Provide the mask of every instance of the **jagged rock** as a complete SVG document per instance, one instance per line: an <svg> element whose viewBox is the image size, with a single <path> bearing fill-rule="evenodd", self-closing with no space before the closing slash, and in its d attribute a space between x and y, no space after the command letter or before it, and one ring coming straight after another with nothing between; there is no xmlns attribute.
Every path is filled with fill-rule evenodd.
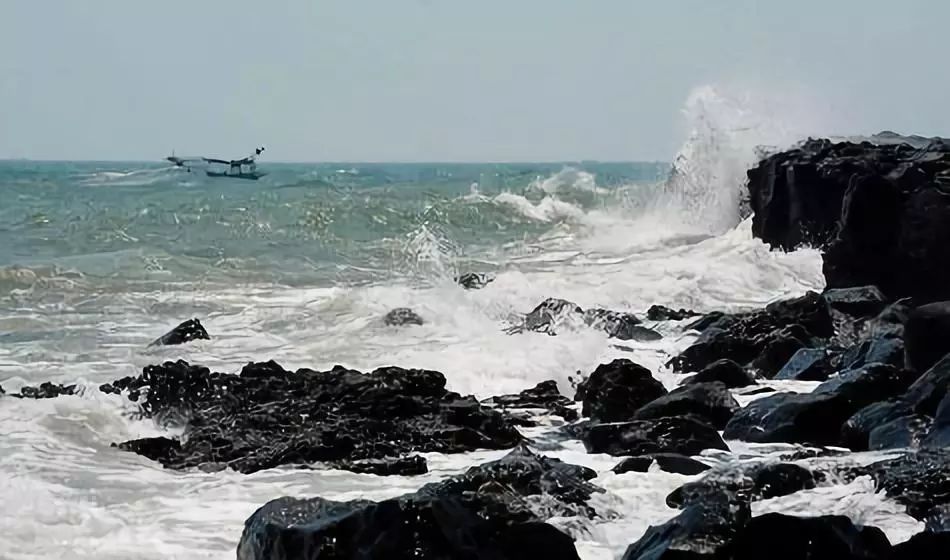
<svg viewBox="0 0 950 560"><path fill-rule="evenodd" d="M725 439L737 439L753 442L779 442L824 445L838 445L842 427L848 419L863 407L875 402L885 400L898 394L907 386L908 377L899 370L890 366L875 364L861 369L843 373L825 382L809 394L780 393L757 400L737 412L726 426L724 433Z"/></svg>
<svg viewBox="0 0 950 560"><path fill-rule="evenodd" d="M585 310L573 302L555 298L549 298L540 304L526 316L521 324L508 329L509 335L529 331L556 335L562 325L584 325L607 333L608 337L623 340L650 341L662 338L661 334L640 325L640 320L633 314L600 309Z"/></svg>
<svg viewBox="0 0 950 560"><path fill-rule="evenodd" d="M915 452L910 452L898 458L879 462L871 466L871 474L875 479L879 488L885 490L886 494L907 507L907 512L915 518L921 520L926 518L936 509L950 504L950 455L950 449L922 449Z"/></svg>
<svg viewBox="0 0 950 560"><path fill-rule="evenodd" d="M546 333L552 335L556 334L557 327L564 322L583 315L583 309L576 304L563 299L549 298L540 304L526 316L520 329L529 331Z"/></svg>
<svg viewBox="0 0 950 560"><path fill-rule="evenodd" d="M896 337L889 336L866 339L840 356L838 365L840 369L857 369L869 364L878 363L892 365L896 367L902 367L904 363L904 356L905 352L903 339Z"/></svg>
<svg viewBox="0 0 950 560"><path fill-rule="evenodd" d="M887 560L945 560L950 549L950 532L935 532L929 530L913 536L908 540L894 546Z"/></svg>
<svg viewBox="0 0 950 560"><path fill-rule="evenodd" d="M777 560L887 560L891 551L891 545L884 533L876 527L856 527L849 518L844 516L796 517L778 513L769 513L752 519L737 534L731 546L730 560L759 560L766 558Z"/></svg>
<svg viewBox="0 0 950 560"><path fill-rule="evenodd" d="M673 453L653 453L655 454L644 455L628 458L624 460L612 469L615 474L622 474L628 472L648 472L650 466L655 462L662 471L687 475L694 475L709 470L711 467L690 457Z"/></svg>
<svg viewBox="0 0 950 560"><path fill-rule="evenodd" d="M723 315L709 324L705 324L701 335L694 344L666 364L675 371L684 372L699 371L719 359L730 359L744 366L759 358L757 366L774 375L799 347L814 345L813 339L827 338L834 335L834 326L828 305L822 297L813 291L801 297L772 303L762 311L733 315ZM791 338L795 340L794 349L789 352ZM760 354L768 348L768 353L760 358Z"/></svg>
<svg viewBox="0 0 950 560"><path fill-rule="evenodd" d="M873 403L861 409L848 419L842 427L841 444L854 451L866 451L870 449L870 435L873 430L892 421L911 414L910 406L904 403L898 398ZM884 435L879 433L876 442L879 450L884 443L880 438Z"/></svg>
<svg viewBox="0 0 950 560"><path fill-rule="evenodd" d="M855 287L828 289L822 295L832 309L853 317L874 317L881 313L888 305L888 300L875 285Z"/></svg>
<svg viewBox="0 0 950 560"><path fill-rule="evenodd" d="M699 480L687 483L673 491L666 499L667 506L679 508L702 503L713 497L723 495L728 496L730 501L749 503L756 500L768 499L787 495L803 490L815 488L824 476L800 466L789 463L745 464L737 471L733 470L725 471L712 470Z"/></svg>
<svg viewBox="0 0 950 560"><path fill-rule="evenodd" d="M732 502L722 495L716 495L702 503L691 505L674 518L660 526L651 526L639 540L628 547L621 560L718 560L728 549L730 544L737 533L745 524L751 516L748 504L741 502Z"/></svg>
<svg viewBox="0 0 950 560"><path fill-rule="evenodd" d="M622 313L601 309L592 309L583 312L583 320L588 326L606 332L610 338L616 338L620 340L631 340L643 342L653 341L662 339L662 335L656 331L640 325L640 321L635 315L628 313Z"/></svg>
<svg viewBox="0 0 950 560"><path fill-rule="evenodd" d="M692 414L702 418L718 429L722 429L740 407L738 403L724 384L718 382L687 385L679 388L644 405L634 415L633 419L654 419L666 416L675 416Z"/></svg>
<svg viewBox="0 0 950 560"><path fill-rule="evenodd" d="M822 381L827 380L834 370L831 361L831 356L825 348L802 348L796 352L775 376L774 379L781 380Z"/></svg>
<svg viewBox="0 0 950 560"><path fill-rule="evenodd" d="M827 140L810 140L797 148L768 157L748 173L753 235L778 248L790 250L802 244L824 248L824 274L828 288L875 285L889 298L914 296L926 301L950 299L950 269L942 264L950 261L950 244L944 243L950 236L950 199L938 178L950 168L950 144L935 139L929 146L917 148L908 144L834 143Z"/></svg>
<svg viewBox="0 0 950 560"><path fill-rule="evenodd" d="M654 378L649 370L627 359L620 358L606 364L599 365L589 377L578 385L575 400L583 401L582 412L584 416L600 422L611 422L629 420L639 408L651 401L668 393L662 384Z"/></svg>
<svg viewBox="0 0 950 560"><path fill-rule="evenodd" d="M343 462L333 465L337 468L361 474L372 474L381 476L400 475L408 476L428 473L427 463L424 457L414 455L409 457L397 458L370 459L359 461Z"/></svg>
<svg viewBox="0 0 950 560"><path fill-rule="evenodd" d="M457 283L466 289L481 289L496 279L489 274L468 272L469 273L464 273L455 278L455 282Z"/></svg>
<svg viewBox="0 0 950 560"><path fill-rule="evenodd" d="M163 346L184 344L196 340L210 340L210 336L197 318L193 318L180 324L166 334L149 344L150 347L155 346Z"/></svg>
<svg viewBox="0 0 950 560"><path fill-rule="evenodd" d="M582 431L581 438L588 453L605 453L615 456L633 456L667 452L688 455L697 455L707 449L729 450L714 427L695 417L687 416L675 416L648 420L588 425Z"/></svg>
<svg viewBox="0 0 950 560"><path fill-rule="evenodd" d="M721 321L728 323L734 320L732 316L719 311L715 311L706 314L685 326L683 330L693 330L702 333L712 326L715 325Z"/></svg>
<svg viewBox="0 0 950 560"><path fill-rule="evenodd" d="M724 359L713 362L698 373L682 382L681 385L690 385L704 383L719 382L730 388L739 388L757 384L752 375L744 368L732 360Z"/></svg>
<svg viewBox="0 0 950 560"><path fill-rule="evenodd" d="M391 326L416 325L423 325L424 321L420 316L411 309L407 308L396 308L387 313L383 320L386 325Z"/></svg>
<svg viewBox="0 0 950 560"><path fill-rule="evenodd" d="M533 388L527 389L516 395L507 395L492 397L485 401L506 408L524 408L547 409L552 413L561 416L568 421L575 421L579 416L577 411L570 407L574 402L560 394L556 381L548 380L540 383Z"/></svg>
<svg viewBox="0 0 950 560"><path fill-rule="evenodd" d="M918 448L929 433L933 423L933 419L927 416L919 415L905 415L875 426L868 435L868 449L873 450L880 450L900 448Z"/></svg>
<svg viewBox="0 0 950 560"><path fill-rule="evenodd" d="M181 451L181 446L178 440L165 437L151 437L128 441L118 444L112 444L112 447L116 447L124 451L130 451L144 456L154 461L163 462L168 460Z"/></svg>
<svg viewBox="0 0 950 560"><path fill-rule="evenodd" d="M888 306L879 314L867 323L868 335L873 338L884 337L904 338L904 325L909 317L910 313L913 309L910 298L904 298L893 303Z"/></svg>
<svg viewBox="0 0 950 560"><path fill-rule="evenodd" d="M905 325L904 339L906 343L906 355L908 366L918 371L926 371L950 352L950 302L945 301L922 306L911 311Z"/></svg>
<svg viewBox="0 0 950 560"><path fill-rule="evenodd" d="M699 315L696 312L684 309L675 310L665 306L659 305L652 305L647 312L647 319L654 321L678 321Z"/></svg>
<svg viewBox="0 0 950 560"><path fill-rule="evenodd" d="M903 401L909 405L914 412L935 416L937 408L940 402L947 394L950 387L950 355L944 357L936 363L913 383L903 396Z"/></svg>
<svg viewBox="0 0 950 560"><path fill-rule="evenodd" d="M18 394L12 394L13 397L37 399L45 399L54 398L65 395L73 395L77 393L77 385L61 385L48 382L44 382L39 387L23 386Z"/></svg>
<svg viewBox="0 0 950 560"><path fill-rule="evenodd" d="M145 367L141 376L125 378L100 388L105 392L127 391L129 399L140 403L143 413L158 420L171 417L185 427L179 450L167 446L167 455L157 458L166 468L185 469L205 464L219 464L247 473L282 465L374 459L426 452L452 453L480 449L502 449L516 445L522 439L515 428L501 414L481 406L473 397L463 397L445 390L445 377L436 371L381 368L367 374L339 367L323 373L304 369L291 374L273 363L247 365L240 375L212 373L207 369L180 361Z"/></svg>

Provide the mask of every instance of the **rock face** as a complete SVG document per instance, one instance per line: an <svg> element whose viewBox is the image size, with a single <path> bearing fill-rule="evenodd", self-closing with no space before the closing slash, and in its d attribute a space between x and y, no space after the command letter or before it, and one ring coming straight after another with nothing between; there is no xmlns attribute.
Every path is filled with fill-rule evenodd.
<svg viewBox="0 0 950 560"><path fill-rule="evenodd" d="M583 309L575 303L562 299L550 298L540 304L525 317L522 323L507 330L511 335L527 331L540 332L555 336L564 326L575 325L582 325L606 332L608 337L622 340L649 341L659 340L663 337L657 332L641 325L639 319L633 314L600 309Z"/></svg>
<svg viewBox="0 0 950 560"><path fill-rule="evenodd" d="M238 547L237 558L241 560L394 559L477 559L511 560L531 557L576 560L578 556L571 538L541 521L527 500L533 500L545 515L588 516L592 513L584 504L593 492L602 491L585 481L597 475L593 471L534 454L525 448L519 448L501 460L474 467L461 476L425 486L415 493L377 503L368 501L334 502L318 498L303 500L280 498L263 506L248 519Z"/></svg>
<svg viewBox="0 0 950 560"><path fill-rule="evenodd" d="M193 318L180 324L166 334L149 344L150 347L155 346L179 345L196 340L210 340L210 336L197 318Z"/></svg>
<svg viewBox="0 0 950 560"><path fill-rule="evenodd" d="M800 148L773 155L748 172L753 234L775 248L791 250L803 244L824 249L824 274L829 288L875 285L889 298L912 296L924 301L950 300L950 268L944 265L950 256L950 199L947 178L950 174L950 145L938 139L921 149L906 144L834 143L827 140L808 140Z"/></svg>
<svg viewBox="0 0 950 560"><path fill-rule="evenodd" d="M485 401L504 408L527 409L547 409L553 414L559 415L568 421L576 420L579 415L571 406L573 402L559 392L556 381L549 380L540 383L534 387L515 395L506 395L489 398Z"/></svg>
<svg viewBox="0 0 950 560"><path fill-rule="evenodd" d="M950 353L950 302L945 301L922 306L911 311L906 322L904 336L908 366L918 371L926 371L944 356Z"/></svg>
<svg viewBox="0 0 950 560"><path fill-rule="evenodd" d="M522 439L516 429L497 412L483 407L473 398L446 391L444 375L436 371L381 368L368 374L339 367L323 372L308 370L288 372L273 362L247 364L239 375L218 373L180 361L145 367L141 376L125 378L100 388L105 392L127 391L130 399L139 402L145 414L161 422L183 424L184 436L178 445L139 440L119 445L133 451L152 450L145 455L173 469L229 467L244 474L281 465L397 458L412 453L435 451L449 453L481 449L501 449L514 446Z"/></svg>
<svg viewBox="0 0 950 560"><path fill-rule="evenodd" d="M717 382L711 383L700 383L683 386L642 406L634 415L634 419L655 419L667 416L687 415L692 414L703 418L710 424L718 429L722 429L740 407L738 403L724 384Z"/></svg>
<svg viewBox="0 0 950 560"><path fill-rule="evenodd" d="M834 336L834 327L828 303L818 293L810 292L803 297L771 303L765 310L734 315L723 315L703 325L702 334L693 345L671 360L667 365L679 372L699 371L719 360L728 359L744 366L752 364L767 377L774 376L781 368L800 348L815 346L819 340Z"/></svg>
<svg viewBox="0 0 950 560"><path fill-rule="evenodd" d="M607 364L602 364L585 380L578 385L576 399L583 401L582 414L596 421L605 422L617 422L631 419L638 409L649 402L666 394L666 390L661 383L654 378L649 370L627 359L617 359Z"/></svg>
<svg viewBox="0 0 950 560"><path fill-rule="evenodd" d="M418 325L423 325L424 321L420 316L411 309L407 308L396 308L387 313L383 319L384 323L389 326Z"/></svg>
<svg viewBox="0 0 950 560"><path fill-rule="evenodd" d="M589 425L582 431L582 440L589 453L605 453L615 456L630 455L634 456L667 452L685 455L699 455L703 450L712 449L729 450L715 428L698 418L689 416L675 416L649 420Z"/></svg>

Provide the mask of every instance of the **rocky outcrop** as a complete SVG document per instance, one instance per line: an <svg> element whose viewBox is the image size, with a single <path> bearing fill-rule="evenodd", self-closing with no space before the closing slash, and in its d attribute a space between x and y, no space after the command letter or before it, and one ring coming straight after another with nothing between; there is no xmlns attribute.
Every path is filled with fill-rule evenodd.
<svg viewBox="0 0 950 560"><path fill-rule="evenodd" d="M144 413L160 422L181 424L185 430L180 443L156 445L143 439L121 445L137 453L148 447L147 456L173 469L226 467L246 473L283 465L393 458L415 453L436 451L446 453L512 447L522 440L518 432L501 414L482 406L473 398L446 391L444 375L436 371L381 368L367 374L341 367L322 372L307 370L288 372L273 362L247 364L239 375L218 373L180 361L145 367L141 376L125 378L100 388L105 392L126 392L131 400L139 402Z"/></svg>
<svg viewBox="0 0 950 560"><path fill-rule="evenodd" d="M776 248L790 250L805 245L823 248L825 282L829 288L875 285L890 299L912 296L922 301L950 300L950 269L944 265L950 258L950 202L950 143L936 139L920 149L909 144L835 143L828 140L809 140L797 148L768 157L748 172L753 234Z"/></svg>
<svg viewBox="0 0 950 560"><path fill-rule="evenodd" d="M596 421L605 422L629 421L640 407L666 394L666 390L660 382L653 378L652 373L646 368L627 359L616 359L609 363L599 365L591 375L578 385L575 400L582 400L582 415Z"/></svg>
<svg viewBox="0 0 950 560"><path fill-rule="evenodd" d="M490 403L505 409L545 409L556 415L560 416L568 421L574 421L579 417L578 412L572 407L574 402L560 394L556 381L549 380L540 383L533 388L527 389L518 394L492 397L483 402Z"/></svg>
<svg viewBox="0 0 950 560"><path fill-rule="evenodd" d="M722 359L714 362L707 366L695 375L690 377L681 383L681 385L687 385L717 382L724 384L727 388L740 388L757 384L754 377L744 368L732 360Z"/></svg>
<svg viewBox="0 0 950 560"><path fill-rule="evenodd" d="M675 310L665 306L659 305L652 305L647 312L647 318L652 321L679 321L699 315L696 312L684 309Z"/></svg>
<svg viewBox="0 0 950 560"><path fill-rule="evenodd" d="M386 325L391 326L418 325L424 325L424 320L416 312L409 308L396 308L387 313L382 320Z"/></svg>
<svg viewBox="0 0 950 560"><path fill-rule="evenodd" d="M525 316L521 323L508 329L508 334L517 334L527 331L544 333L554 336L566 327L577 326L584 326L605 332L611 338L616 338L620 340L653 341L661 339L660 333L641 325L641 321L632 313L617 312L598 308L585 310L573 302L550 297Z"/></svg>
<svg viewBox="0 0 950 560"><path fill-rule="evenodd" d="M718 429L722 429L740 407L738 403L724 384L717 382L692 384L681 387L644 405L637 410L633 417L638 420L649 419L655 419L668 416L693 415L702 418Z"/></svg>
<svg viewBox="0 0 950 560"><path fill-rule="evenodd" d="M755 463L741 466L737 469L719 470L711 470L699 480L687 483L673 491L665 501L671 507L682 508L696 504L702 504L717 496L727 496L732 503L746 503L788 495L803 490L815 488L824 478L822 474L791 463Z"/></svg>
<svg viewBox="0 0 950 560"><path fill-rule="evenodd" d="M605 453L615 456L634 456L658 453L675 453L685 455L697 455L705 450L712 449L729 450L717 431L703 420L692 416L675 416L648 420L587 425L581 432L581 438L588 452L593 453Z"/></svg>
<svg viewBox="0 0 950 560"><path fill-rule="evenodd" d="M196 340L210 340L210 336L197 318L193 318L180 324L164 335L149 344L150 347L155 346L163 346L184 344Z"/></svg>
<svg viewBox="0 0 950 560"><path fill-rule="evenodd" d="M238 560L395 559L479 559L514 560L531 557L576 560L578 556L571 538L541 520L551 516L588 516L593 513L585 503L593 493L601 490L585 481L595 476L594 471L537 455L522 446L500 460L471 468L463 475L425 486L415 493L377 503L369 501L334 502L320 498L307 499L279 498L263 506L248 519L238 547Z"/></svg>

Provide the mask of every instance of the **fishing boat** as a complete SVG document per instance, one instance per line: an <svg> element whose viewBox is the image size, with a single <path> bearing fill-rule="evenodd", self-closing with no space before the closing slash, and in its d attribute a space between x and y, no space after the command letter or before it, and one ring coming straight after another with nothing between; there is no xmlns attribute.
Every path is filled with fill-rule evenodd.
<svg viewBox="0 0 950 560"><path fill-rule="evenodd" d="M264 152L264 146L256 149L252 155L241 159L231 160L204 157L196 158L184 158L173 155L164 158L177 167L186 168L189 172L198 164L207 164L205 172L208 177L217 178L230 178L252 180L258 180L268 173L257 169L256 158Z"/></svg>

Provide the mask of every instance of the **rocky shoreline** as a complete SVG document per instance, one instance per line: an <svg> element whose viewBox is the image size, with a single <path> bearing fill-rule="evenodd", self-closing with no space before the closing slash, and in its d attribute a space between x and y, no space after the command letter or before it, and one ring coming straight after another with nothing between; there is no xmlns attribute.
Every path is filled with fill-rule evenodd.
<svg viewBox="0 0 950 560"><path fill-rule="evenodd" d="M425 454L511 449L506 456L385 502L281 498L265 504L247 520L237 551L238 560L387 558L466 559L579 558L571 536L561 530L565 519L593 520L607 515L592 498L607 491L593 482L599 473L543 454L553 444L526 437L524 429L557 418L550 431L560 441L580 441L587 452L615 456L617 473L663 470L695 477L665 498L680 513L640 535L631 535L623 560L880 559L939 559L950 550L950 229L950 145L937 141L921 146L810 140L798 148L768 157L748 173L754 235L781 251L807 245L822 248L827 290L773 303L757 311L699 314L653 305L642 318L630 313L582 307L561 299L547 299L506 329L513 336L569 336L572 328L594 328L617 340L647 342L661 337L658 323L695 336L693 343L668 361L666 366L681 377L671 391L649 369L629 359L618 359L583 373L571 400L551 380L517 394L481 400L449 391L442 372L388 367L365 373L339 366L327 371L286 370L276 362L250 363L237 373L220 373L182 361L147 366L141 374L100 386L99 391L124 395L159 425L178 428L182 435L114 442L119 450L138 453L170 469L251 472L278 467L334 468L382 476L427 473ZM892 544L880 529L841 515L795 517L776 512L753 515L754 503L865 477L927 528L906 542ZM772 462L716 463L709 454L729 452L729 442L799 444L800 452ZM194 318L152 343L167 346L211 337ZM54 398L75 393L78 387L43 383L0 398ZM381 320L393 328L425 321L411 310L398 308ZM811 393L778 392L768 385L772 379L815 382ZM890 452L890 457L865 464L838 460L860 451ZM491 289L489 277L466 275L457 280L467 289Z"/></svg>

